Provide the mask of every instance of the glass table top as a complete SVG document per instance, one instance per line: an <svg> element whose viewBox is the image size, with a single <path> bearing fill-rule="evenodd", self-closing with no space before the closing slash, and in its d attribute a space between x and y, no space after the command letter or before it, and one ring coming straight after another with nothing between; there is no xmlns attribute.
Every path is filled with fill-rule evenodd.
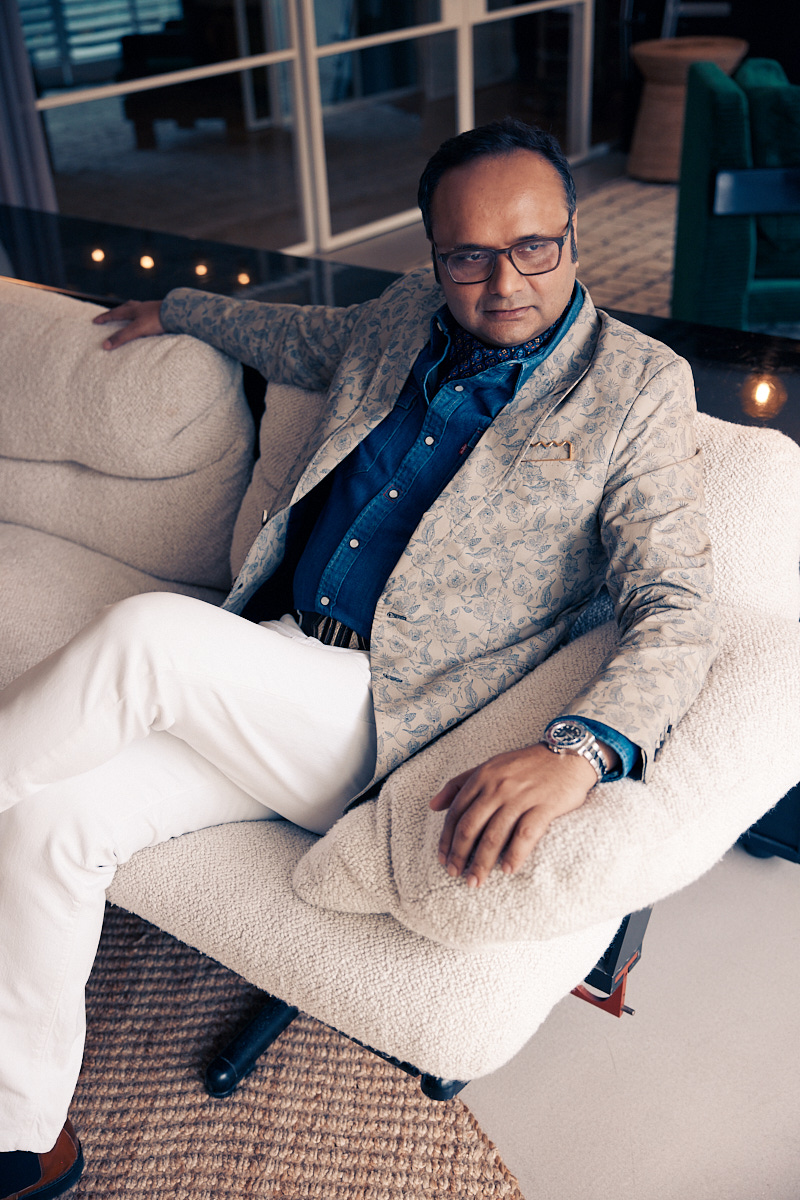
<svg viewBox="0 0 800 1200"><path fill-rule="evenodd" d="M0 274L50 287L109 305L127 299L161 299L172 287L189 286L246 299L307 304L349 305L375 296L395 278L396 274L321 260L150 231L81 218L69 217L0 204Z"/></svg>

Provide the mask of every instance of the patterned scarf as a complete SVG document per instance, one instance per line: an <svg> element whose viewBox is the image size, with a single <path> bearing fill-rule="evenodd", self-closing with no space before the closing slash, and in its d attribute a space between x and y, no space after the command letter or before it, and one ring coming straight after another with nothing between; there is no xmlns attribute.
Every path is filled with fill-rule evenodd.
<svg viewBox="0 0 800 1200"><path fill-rule="evenodd" d="M559 327L563 317L564 313L543 333L516 346L495 348L484 344L452 319L448 322L451 335L451 341L448 354L440 369L438 384L439 388L454 379L470 377L500 363L523 360L546 345Z"/></svg>

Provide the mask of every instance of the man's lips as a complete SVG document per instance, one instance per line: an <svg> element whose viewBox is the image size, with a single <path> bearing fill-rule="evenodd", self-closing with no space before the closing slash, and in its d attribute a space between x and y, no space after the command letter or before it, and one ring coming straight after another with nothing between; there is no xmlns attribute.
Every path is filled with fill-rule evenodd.
<svg viewBox="0 0 800 1200"><path fill-rule="evenodd" d="M484 315L496 320L512 320L524 315L530 311L530 305L512 309L483 309Z"/></svg>

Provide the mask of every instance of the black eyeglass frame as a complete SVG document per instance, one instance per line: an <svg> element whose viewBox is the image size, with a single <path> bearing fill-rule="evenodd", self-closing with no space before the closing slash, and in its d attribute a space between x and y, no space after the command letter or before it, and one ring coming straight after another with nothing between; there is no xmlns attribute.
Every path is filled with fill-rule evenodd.
<svg viewBox="0 0 800 1200"><path fill-rule="evenodd" d="M546 236L525 238L506 248L495 248L479 246L467 247L440 254L435 246L437 261L443 263L452 282L460 286L469 286L488 281L496 270L498 256L506 255L514 268L521 275L527 277L550 273L558 269L562 257L564 244L570 234L573 219L571 214L565 231L562 235L555 237ZM532 241L555 243L558 247L558 258L554 266L541 271L526 272L521 270L513 260L512 253L516 248ZM480 279L467 280L456 280L452 275L448 261L452 256L470 251L477 250L492 255L490 268L487 274Z"/></svg>

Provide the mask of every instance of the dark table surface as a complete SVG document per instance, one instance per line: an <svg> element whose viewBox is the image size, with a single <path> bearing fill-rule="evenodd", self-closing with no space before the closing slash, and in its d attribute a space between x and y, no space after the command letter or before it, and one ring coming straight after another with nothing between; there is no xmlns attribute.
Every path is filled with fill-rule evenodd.
<svg viewBox="0 0 800 1200"><path fill-rule="evenodd" d="M0 273L108 304L122 300L162 298L173 286L193 286L237 297L281 302L347 305L376 296L396 277L393 273L207 241L0 205ZM800 443L800 341L613 310L613 315L669 345L690 362L694 373L699 410L742 424L779 428Z"/></svg>

